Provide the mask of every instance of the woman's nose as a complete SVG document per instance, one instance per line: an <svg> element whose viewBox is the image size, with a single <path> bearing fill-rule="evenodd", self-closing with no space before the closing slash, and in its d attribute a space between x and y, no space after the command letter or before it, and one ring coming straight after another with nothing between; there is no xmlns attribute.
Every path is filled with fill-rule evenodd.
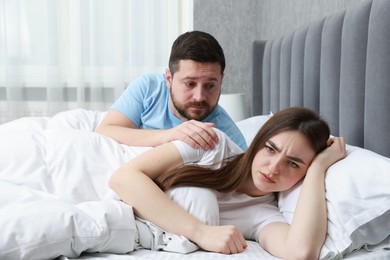
<svg viewBox="0 0 390 260"><path fill-rule="evenodd" d="M270 162L269 169L269 174L278 174L280 173L281 161L278 157L278 159L275 158L274 160Z"/></svg>

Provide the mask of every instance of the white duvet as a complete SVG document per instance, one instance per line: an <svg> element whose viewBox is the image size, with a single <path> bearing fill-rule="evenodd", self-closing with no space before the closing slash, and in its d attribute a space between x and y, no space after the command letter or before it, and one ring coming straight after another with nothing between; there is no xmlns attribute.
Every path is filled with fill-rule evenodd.
<svg viewBox="0 0 390 260"><path fill-rule="evenodd" d="M138 234L133 213L131 207L121 202L109 188L107 182L113 171L130 159L150 148L144 147L132 147L119 144L113 140L93 132L105 113L79 109L62 112L52 117L24 118L0 125L0 259L52 259L62 255L68 258L78 257L82 252L99 252L121 254L133 251L142 237ZM379 248L389 248L390 212L389 202L390 196L389 188L390 159L361 148L349 147L347 157L330 168L327 175L328 225L328 235L321 253L321 259L337 259L362 247L371 250ZM299 193L299 186L291 191L281 194L279 205L281 211L288 221L292 219ZM168 260L178 256L198 259L203 253L212 257L221 255L199 251L187 255L140 251L130 254L154 257L157 253L160 260L164 255ZM235 257L251 259L261 256L268 259L275 259L254 242L257 246L252 246L241 254L225 257ZM244 130L249 129L244 119L238 126ZM260 126L251 129L256 133Z"/></svg>
<svg viewBox="0 0 390 260"><path fill-rule="evenodd" d="M104 113L78 109L60 113L53 117L24 118L4 124L0 126L0 248L0 259L48 259L63 255L74 257L85 251L94 252L126 253L134 249L134 242L137 235L131 207L119 201L116 196L109 188L107 183L112 172L125 162L149 148L121 145L109 138L97 134L92 131L99 122Z"/></svg>

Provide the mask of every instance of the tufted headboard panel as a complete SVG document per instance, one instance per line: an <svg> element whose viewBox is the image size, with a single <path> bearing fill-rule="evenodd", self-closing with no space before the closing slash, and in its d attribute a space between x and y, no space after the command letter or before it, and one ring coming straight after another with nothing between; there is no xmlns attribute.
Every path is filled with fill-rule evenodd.
<svg viewBox="0 0 390 260"><path fill-rule="evenodd" d="M349 144L360 146L390 157L390 0L368 0L359 2L357 5L324 18L294 32L274 40L262 41L255 41L253 45L253 82L252 115L268 114L290 106L304 106L319 112L322 117L329 122L333 134L343 136Z"/></svg>

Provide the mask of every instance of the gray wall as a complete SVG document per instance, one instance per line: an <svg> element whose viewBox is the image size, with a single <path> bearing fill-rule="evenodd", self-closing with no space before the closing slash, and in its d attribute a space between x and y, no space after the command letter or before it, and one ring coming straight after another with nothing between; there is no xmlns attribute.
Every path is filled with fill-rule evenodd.
<svg viewBox="0 0 390 260"><path fill-rule="evenodd" d="M251 50L252 42L259 39L263 40L272 39L295 30L301 27L306 26L312 21L328 15L338 10L340 10L364 0L194 0L194 30L200 30L208 32L215 36L222 46L225 52L227 67L226 67L222 93L227 93L244 92L246 96L247 111L249 116L251 113Z"/></svg>

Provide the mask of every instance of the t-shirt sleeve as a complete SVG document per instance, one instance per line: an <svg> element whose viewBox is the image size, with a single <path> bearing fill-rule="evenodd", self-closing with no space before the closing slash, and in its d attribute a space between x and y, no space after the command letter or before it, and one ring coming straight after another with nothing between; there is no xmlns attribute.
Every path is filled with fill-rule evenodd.
<svg viewBox="0 0 390 260"><path fill-rule="evenodd" d="M130 83L124 91L120 96L114 103L111 108L125 115L138 127L141 125L141 115L143 111L143 103L145 92L146 87L144 86L148 84L147 80L143 75Z"/></svg>
<svg viewBox="0 0 390 260"><path fill-rule="evenodd" d="M258 214L258 220L257 225L254 226L253 231L253 236L254 240L258 242L258 237L261 230L267 225L271 223L278 222L280 222L287 223L285 219L279 210L276 204L264 204L266 205L262 205L262 214ZM266 216L266 218L263 217Z"/></svg>
<svg viewBox="0 0 390 260"><path fill-rule="evenodd" d="M178 140L173 141L183 159L184 164L188 164L192 163L195 164L212 166L212 168L217 168L221 166L222 161L227 158L243 152L240 148L225 134L221 131L214 128L218 136L219 141L214 148L215 149L205 150L202 148L193 148L189 145L182 141Z"/></svg>
<svg viewBox="0 0 390 260"><path fill-rule="evenodd" d="M216 124L216 128L220 129L228 135L230 139L236 143L243 151L246 151L248 146L247 145L246 141L242 133L236 124L222 107L218 106L217 107L215 111L215 112L219 115L212 120L210 120Z"/></svg>
<svg viewBox="0 0 390 260"><path fill-rule="evenodd" d="M233 123L229 129L228 128L227 132L234 142L239 146L245 151L248 147L248 146L244 137L242 133L235 123L233 121Z"/></svg>

